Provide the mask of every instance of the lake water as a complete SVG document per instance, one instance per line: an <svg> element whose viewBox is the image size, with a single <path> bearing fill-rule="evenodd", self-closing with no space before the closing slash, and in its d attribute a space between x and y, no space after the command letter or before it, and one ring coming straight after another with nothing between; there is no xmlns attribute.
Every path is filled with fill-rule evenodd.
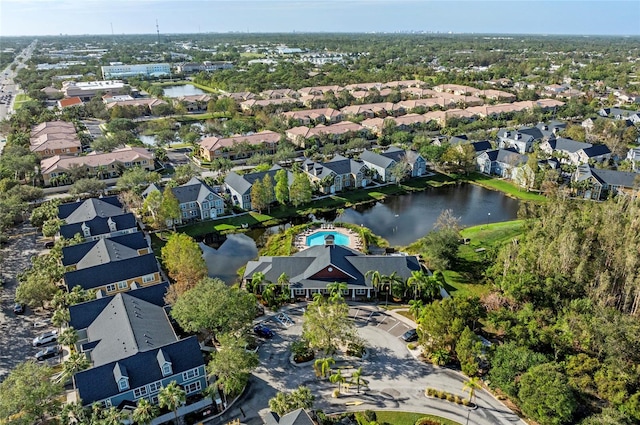
<svg viewBox="0 0 640 425"><path fill-rule="evenodd" d="M508 197L500 192L488 190L471 184L463 184L443 187L389 198L376 204L346 210L340 215L330 212L315 220L338 221L364 225L380 236L388 240L391 246L406 246L425 235L432 230L437 219L443 210L452 209L454 217L459 217L461 225L468 226L516 219L520 201ZM236 270L257 257L259 246L263 246L268 236L286 229L288 224L265 229L254 229L245 234L232 234L216 241L205 239L201 244L211 277L217 277L229 283L235 282L237 277Z"/></svg>
<svg viewBox="0 0 640 425"><path fill-rule="evenodd" d="M206 94L206 92L190 84L186 84L184 85L177 85L163 86L163 92L165 97L175 98L183 96L195 95Z"/></svg>
<svg viewBox="0 0 640 425"><path fill-rule="evenodd" d="M346 210L335 219L339 221L363 225L368 228L374 233L388 240L391 246L405 246L424 236L433 229L436 222L443 210L451 209L454 217L459 217L461 226L468 226L516 219L520 201L505 196L502 192L493 191L471 184L462 184L453 186L446 186L425 191L389 198L375 204Z"/></svg>

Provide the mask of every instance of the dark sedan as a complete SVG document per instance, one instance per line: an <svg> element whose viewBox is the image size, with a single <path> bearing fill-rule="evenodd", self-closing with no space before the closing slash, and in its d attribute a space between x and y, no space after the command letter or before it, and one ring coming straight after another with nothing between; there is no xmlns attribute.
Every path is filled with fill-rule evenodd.
<svg viewBox="0 0 640 425"><path fill-rule="evenodd" d="M254 332L259 336L265 338L271 338L275 335L273 331L265 325L260 324L254 327Z"/></svg>
<svg viewBox="0 0 640 425"><path fill-rule="evenodd" d="M54 345L46 348L38 352L35 356L35 357L38 361L42 361L56 356L61 353L60 352L60 347L56 345Z"/></svg>
<svg viewBox="0 0 640 425"><path fill-rule="evenodd" d="M417 340L418 338L417 330L415 329L410 329L401 336L402 339L407 342L412 342Z"/></svg>

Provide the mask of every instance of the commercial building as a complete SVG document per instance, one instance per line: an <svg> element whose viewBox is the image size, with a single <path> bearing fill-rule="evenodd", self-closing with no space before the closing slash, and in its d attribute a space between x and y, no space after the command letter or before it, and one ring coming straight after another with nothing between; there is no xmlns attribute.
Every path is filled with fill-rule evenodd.
<svg viewBox="0 0 640 425"><path fill-rule="evenodd" d="M114 95L124 94L126 89L124 89L130 87L119 80L106 80L102 81L81 82L69 81L63 82L62 91L65 97L78 97L83 101L88 101L99 93L103 95L107 94Z"/></svg>
<svg viewBox="0 0 640 425"><path fill-rule="evenodd" d="M171 72L170 65L167 63L157 63L143 64L127 65L120 63L111 63L111 66L102 66L101 68L102 74L104 79L135 77L154 77L169 76Z"/></svg>

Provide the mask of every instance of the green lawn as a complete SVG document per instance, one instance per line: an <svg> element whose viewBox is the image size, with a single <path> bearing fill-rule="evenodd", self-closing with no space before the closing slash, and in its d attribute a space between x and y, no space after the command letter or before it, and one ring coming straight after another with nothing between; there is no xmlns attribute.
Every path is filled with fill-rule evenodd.
<svg viewBox="0 0 640 425"><path fill-rule="evenodd" d="M24 102L27 102L32 100L34 100L27 95L28 94L22 93L18 93L20 94L16 94L14 102L14 110L16 110L20 109L20 108Z"/></svg>
<svg viewBox="0 0 640 425"><path fill-rule="evenodd" d="M544 196L536 193L524 191L516 185L508 181L492 177L479 173L473 173L468 176L467 180L472 183L477 184L486 188L496 190L518 199L539 202L546 202L547 198Z"/></svg>
<svg viewBox="0 0 640 425"><path fill-rule="evenodd" d="M522 233L523 221L519 220L479 225L464 229L460 232L462 237L470 239L470 243L466 245L461 245L458 254L458 265L455 270L444 271L446 283L445 289L451 294L457 296L481 296L491 289L486 285L477 283L482 280L482 273L486 267L488 253L511 241Z"/></svg>
<svg viewBox="0 0 640 425"><path fill-rule="evenodd" d="M408 412L386 411L375 411L376 415L376 421L381 424L387 423L393 425L415 425L416 421L421 418L428 418L432 420L440 422L443 425L461 425L458 423L448 419L436 416L418 413Z"/></svg>

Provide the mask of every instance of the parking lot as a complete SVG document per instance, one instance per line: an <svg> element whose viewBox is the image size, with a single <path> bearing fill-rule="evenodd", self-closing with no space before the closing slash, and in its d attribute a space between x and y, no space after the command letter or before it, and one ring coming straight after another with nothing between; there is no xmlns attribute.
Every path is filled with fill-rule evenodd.
<svg viewBox="0 0 640 425"><path fill-rule="evenodd" d="M15 291L18 283L16 277L30 266L30 258L44 251L43 243L39 243L35 228L27 224L24 224L9 230L10 242L0 248L0 273L4 281L0 294L0 380L20 363L33 358L42 347L37 348L32 346L33 338L46 331L54 329L49 320L50 315L48 311L34 311L27 307L22 315L14 315L13 308L15 301ZM59 362L59 357L54 357L45 361L51 365Z"/></svg>

